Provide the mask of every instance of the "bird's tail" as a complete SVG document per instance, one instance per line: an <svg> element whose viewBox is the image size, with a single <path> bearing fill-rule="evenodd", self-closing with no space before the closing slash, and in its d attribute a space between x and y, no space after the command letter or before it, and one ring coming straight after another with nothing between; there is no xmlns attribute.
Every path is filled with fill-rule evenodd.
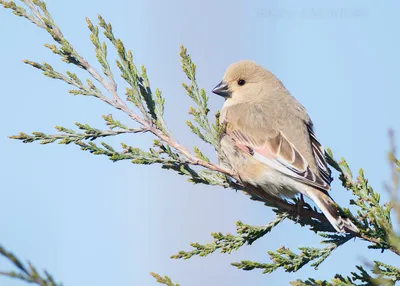
<svg viewBox="0 0 400 286"><path fill-rule="evenodd" d="M333 227L339 232L349 232L358 233L359 231L357 227L351 222L349 218L346 218L339 215L337 205L331 197L326 193L322 191L312 188L306 188L305 195L312 199L318 207L324 214Z"/></svg>

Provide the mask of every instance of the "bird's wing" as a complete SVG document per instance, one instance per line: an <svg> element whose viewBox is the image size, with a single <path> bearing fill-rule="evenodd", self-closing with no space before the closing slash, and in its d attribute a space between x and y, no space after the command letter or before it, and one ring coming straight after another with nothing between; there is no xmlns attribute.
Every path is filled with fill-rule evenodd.
<svg viewBox="0 0 400 286"><path fill-rule="evenodd" d="M317 163L318 170L320 174L312 171L309 164L305 158L281 130L270 130L265 132L265 136L259 137L263 132L258 129L257 134L250 129L246 129L237 124L231 124L228 117L225 121L225 133L231 137L235 142L237 147L260 162L298 181L325 191L330 190L330 173L325 161L322 148L316 139L311 126L309 129L309 133L312 151L314 157Z"/></svg>
<svg viewBox="0 0 400 286"><path fill-rule="evenodd" d="M331 181L332 183L331 171L328 167L325 157L325 152L315 135L312 124L310 123L311 124L307 124L307 129L310 137L311 147L312 145L312 150L315 160L316 161L318 170L321 177L326 183L330 185Z"/></svg>

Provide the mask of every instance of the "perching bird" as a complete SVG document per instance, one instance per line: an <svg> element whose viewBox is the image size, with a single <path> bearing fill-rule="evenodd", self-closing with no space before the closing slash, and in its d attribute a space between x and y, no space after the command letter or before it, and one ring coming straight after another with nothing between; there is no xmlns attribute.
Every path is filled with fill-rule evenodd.
<svg viewBox="0 0 400 286"><path fill-rule="evenodd" d="M313 131L313 124L305 109L288 91L275 75L251 61L240 61L229 66L221 82L212 91L226 99L220 114L220 121L223 126L223 133L220 140L223 160L226 166L236 172L242 181L259 188L275 196L292 197L299 193L311 198L321 210L332 225L339 232L359 232L356 226L347 218L338 215L338 210L336 204L328 193L331 181L331 172L326 163L324 152Z"/></svg>

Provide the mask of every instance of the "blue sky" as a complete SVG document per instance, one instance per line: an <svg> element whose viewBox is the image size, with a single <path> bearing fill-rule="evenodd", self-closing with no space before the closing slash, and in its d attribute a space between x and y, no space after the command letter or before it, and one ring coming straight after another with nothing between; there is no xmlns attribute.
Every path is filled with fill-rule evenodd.
<svg viewBox="0 0 400 286"><path fill-rule="evenodd" d="M352 241L340 248L320 266L319 271L306 267L294 274L278 271L270 275L240 271L230 266L230 262L246 259L263 262L268 262L267 251L276 249L283 245L293 248L300 246L319 246L319 238L291 222L285 222L263 239L230 255L217 254L185 261L170 260L169 256L180 250L188 250L190 242L210 242L210 231L234 232L236 220L255 225L268 223L274 216L269 209L239 193L212 187L190 184L182 177L154 166L135 166L128 162L112 163L105 158L85 153L74 146L24 144L6 138L21 131L53 132L55 124L71 128L76 121L104 128L101 115L111 113L124 122L129 123L129 119L92 98L76 97L67 94L68 85L49 79L22 63L21 59L48 62L61 71L73 68L62 63L42 45L52 40L45 32L0 8L0 29L2 40L0 52L0 80L2 85L0 111L0 142L3 152L0 168L0 214L1 244L41 268L45 268L66 285L156 285L148 273L152 271L169 276L184 286L217 285L287 285L289 281L305 277L330 278L336 273L349 274L354 265L381 258L396 264L395 256L367 249L365 241ZM226 67L232 62L242 59L254 60L276 74L291 92L307 109L315 124L320 141L333 150L336 157L345 157L354 170L363 166L371 184L379 191L389 178L386 156L388 143L387 130L391 127L398 131L400 44L398 1L247 1L139 1L72 0L68 1L48 1L48 7L72 45L91 62L95 60L85 23L86 15L94 20L98 13L112 23L115 32L133 52L137 63L146 65L153 88L160 88L166 98L166 121L176 137L187 146L200 145L210 157L215 157L212 148L202 145L183 123L190 117L186 111L191 103L179 84L186 79L180 70L179 45L185 44L198 67L198 81L209 93L211 110L217 110L222 104L222 99L212 95L210 91L220 80ZM151 142L151 136L135 135L107 140L115 145L122 141L145 149ZM331 195L341 204L346 204L349 196L335 179ZM0 277L0 285L22 285L22 283ZM9 269L9 264L0 259L0 269Z"/></svg>

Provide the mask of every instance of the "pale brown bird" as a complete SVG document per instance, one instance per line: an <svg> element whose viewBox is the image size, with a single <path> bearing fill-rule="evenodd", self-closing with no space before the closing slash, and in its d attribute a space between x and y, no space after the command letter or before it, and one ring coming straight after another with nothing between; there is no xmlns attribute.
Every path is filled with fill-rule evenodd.
<svg viewBox="0 0 400 286"><path fill-rule="evenodd" d="M260 188L274 196L293 197L299 193L311 198L321 210L332 225L339 232L358 232L357 227L347 218L339 216L337 206L329 194L331 180L331 172L327 165L323 150L315 135L312 122L305 109L288 91L275 75L251 61L240 61L229 66L221 82L213 89L214 93L226 98L221 111L220 121L223 125L224 131L221 137L222 164L236 172L242 181Z"/></svg>

